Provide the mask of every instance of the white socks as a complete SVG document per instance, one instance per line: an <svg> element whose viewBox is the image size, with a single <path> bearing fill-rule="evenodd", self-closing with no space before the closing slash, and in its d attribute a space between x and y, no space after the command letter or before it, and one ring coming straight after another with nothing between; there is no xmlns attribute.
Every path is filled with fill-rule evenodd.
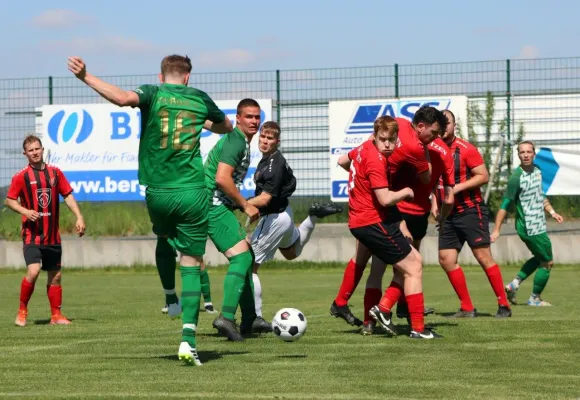
<svg viewBox="0 0 580 400"><path fill-rule="evenodd" d="M253 272L252 279L253 277L254 290L255 310L256 314L258 317L262 317L262 289L260 280L258 274L254 273Z"/></svg>
<svg viewBox="0 0 580 400"><path fill-rule="evenodd" d="M296 255L299 256L302 252L304 246L306 245L310 238L314 229L316 222L318 218L315 216L308 216L300 225L297 229L298 229L299 233L299 240L297 240L294 246Z"/></svg>

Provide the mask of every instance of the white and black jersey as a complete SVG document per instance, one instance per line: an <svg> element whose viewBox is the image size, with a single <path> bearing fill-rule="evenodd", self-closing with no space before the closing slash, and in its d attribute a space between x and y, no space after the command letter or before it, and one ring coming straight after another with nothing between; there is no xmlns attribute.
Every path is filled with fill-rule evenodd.
<svg viewBox="0 0 580 400"><path fill-rule="evenodd" d="M294 192L296 188L296 180L290 167L281 152L279 150L270 155L265 156L261 159L258 165L254 176L254 180L256 187L254 196L258 196L263 192L269 193L272 197L268 205L259 209L261 216L274 213L281 213L287 208L289 203L288 199Z"/></svg>

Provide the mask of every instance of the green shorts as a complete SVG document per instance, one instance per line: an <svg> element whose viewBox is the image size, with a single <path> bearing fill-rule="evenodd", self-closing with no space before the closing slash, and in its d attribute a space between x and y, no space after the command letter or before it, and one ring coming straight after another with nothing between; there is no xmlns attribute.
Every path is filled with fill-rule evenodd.
<svg viewBox="0 0 580 400"><path fill-rule="evenodd" d="M209 223L208 234L210 238L220 252L223 253L238 243L246 238L246 232L236 217L233 211L223 205L216 206L211 205L209 209Z"/></svg>
<svg viewBox="0 0 580 400"><path fill-rule="evenodd" d="M550 239L546 233L542 233L537 235L529 236L520 235L520 237L534 256L542 262L549 262L553 260L552 245Z"/></svg>
<svg viewBox="0 0 580 400"><path fill-rule="evenodd" d="M176 250L185 255L192 256L201 256L205 254L208 226L208 213L209 207L207 190L205 188L167 189L147 188L145 198L149 215L153 226L153 231L156 235L167 237L169 242Z"/></svg>

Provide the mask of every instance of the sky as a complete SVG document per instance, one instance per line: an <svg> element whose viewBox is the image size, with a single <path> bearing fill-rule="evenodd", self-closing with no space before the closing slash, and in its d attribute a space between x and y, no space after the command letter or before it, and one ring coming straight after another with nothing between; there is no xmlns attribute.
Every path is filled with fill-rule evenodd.
<svg viewBox="0 0 580 400"><path fill-rule="evenodd" d="M195 72L256 71L408 64L578 56L580 2L572 0L502 0L472 1L448 0L441 2L420 0L408 1L366 0L362 1L294 0L288 3L272 0L203 2L175 0L150 2L127 0L105 0L89 2L27 0L9 8L7 1L0 8L0 33L3 37L0 79L54 76L70 76L65 63L68 55L79 55L86 61L88 71L98 75L157 74L161 58L168 54L188 54L192 59Z"/></svg>

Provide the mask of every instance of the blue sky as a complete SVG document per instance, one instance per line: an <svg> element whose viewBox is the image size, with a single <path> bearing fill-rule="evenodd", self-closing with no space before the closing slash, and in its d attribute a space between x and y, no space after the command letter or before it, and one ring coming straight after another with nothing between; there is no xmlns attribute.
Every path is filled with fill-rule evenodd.
<svg viewBox="0 0 580 400"><path fill-rule="evenodd" d="M169 53L187 53L193 59L195 71L203 72L314 68L491 60L511 58L562 57L578 55L580 2L559 0L549 2L532 0L444 1L357 1L295 0L291 2L263 1L225 1L211 2L171 0L164 2L155 1L148 7L144 1L106 0L87 2L26 0L2 14L0 32L5 39L2 48L4 62L0 64L0 78L67 76L66 57L75 54L84 58L91 72L102 75L146 74L158 72L160 58Z"/></svg>

